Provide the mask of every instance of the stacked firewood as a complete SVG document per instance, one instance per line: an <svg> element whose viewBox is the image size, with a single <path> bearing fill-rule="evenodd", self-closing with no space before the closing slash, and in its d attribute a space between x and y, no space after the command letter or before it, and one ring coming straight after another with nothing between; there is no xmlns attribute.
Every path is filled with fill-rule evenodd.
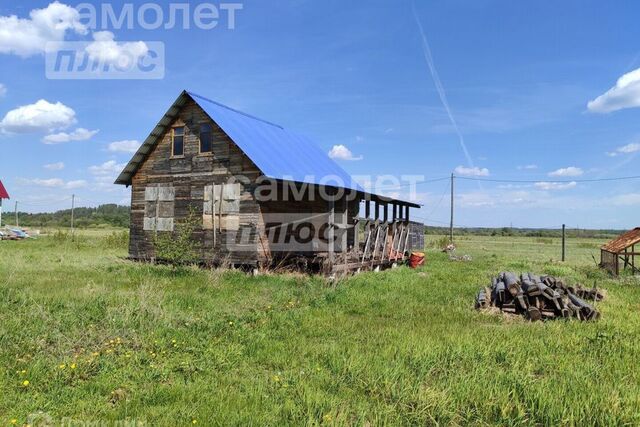
<svg viewBox="0 0 640 427"><path fill-rule="evenodd" d="M511 272L503 272L491 280L491 286L481 289L476 298L476 308L498 307L502 312L522 315L533 321L545 319L576 317L581 320L596 320L601 314L585 300L600 301L604 298L604 294L596 288L585 288L580 285L568 286L561 279L551 276L540 276L529 273L524 273L519 276Z"/></svg>

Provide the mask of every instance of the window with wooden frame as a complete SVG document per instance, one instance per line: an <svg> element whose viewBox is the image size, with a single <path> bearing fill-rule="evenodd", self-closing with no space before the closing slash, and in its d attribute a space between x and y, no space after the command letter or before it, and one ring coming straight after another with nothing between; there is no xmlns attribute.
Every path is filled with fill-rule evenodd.
<svg viewBox="0 0 640 427"><path fill-rule="evenodd" d="M181 127L176 127L172 128L171 139L172 137L172 157L180 157L184 155L184 127L180 126Z"/></svg>
<svg viewBox="0 0 640 427"><path fill-rule="evenodd" d="M200 153L203 154L212 153L212 126L208 123L202 123L200 126L199 138L200 140Z"/></svg>

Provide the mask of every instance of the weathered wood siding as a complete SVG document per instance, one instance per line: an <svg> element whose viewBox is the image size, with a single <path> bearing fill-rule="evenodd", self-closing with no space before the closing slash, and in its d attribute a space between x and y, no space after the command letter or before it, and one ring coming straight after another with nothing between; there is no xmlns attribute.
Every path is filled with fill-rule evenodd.
<svg viewBox="0 0 640 427"><path fill-rule="evenodd" d="M149 186L166 186L173 187L175 195L174 206L174 220L176 224L188 217L191 210L199 220L200 227L194 232L193 237L201 251L203 260L212 262L227 261L231 263L255 263L257 259L257 242L255 230L259 222L260 207L253 197L256 179L261 174L257 167L215 123L211 121L198 105L191 101L184 106L172 126L184 126L184 155L178 158L171 157L172 143L170 129L160 138L159 142L135 174L132 180L130 244L130 257L140 259L149 259L155 257L153 242L154 231L144 231L145 203L145 189ZM235 176L242 184L240 199L238 231L234 230L218 232L215 249L213 245L213 229L205 230L203 225L204 190L205 186L216 184L226 184ZM201 123L210 123L213 127L213 153L200 154L199 129ZM238 233L243 233L244 238L250 236L246 250L229 252L227 248L236 240Z"/></svg>
<svg viewBox="0 0 640 427"><path fill-rule="evenodd" d="M281 184L276 200L262 201L256 200L257 189L261 173L255 165L225 133L204 112L195 102L191 101L184 106L178 116L140 167L132 179L130 243L129 252L133 259L152 259L156 256L153 243L154 233L175 227L193 212L199 224L192 236L201 253L201 258L203 262L243 264L269 263L273 257L281 254L273 254L265 228L265 217L274 214L313 214L328 213L329 205L316 186L311 186L305 191L294 195L290 190L290 184ZM240 182L239 206L237 215L211 218L210 195L205 196L205 189L214 185L229 184L230 180ZM335 203L335 221L340 224L353 225L353 219L359 212L359 200L347 202L340 200ZM213 152L200 154L199 128L204 122L213 126ZM179 157L172 157L171 127L184 126L184 155ZM354 245L354 230L349 229L343 242L348 249ZM171 201L152 197L156 194L171 194ZM343 245L338 245L335 251L340 251ZM287 194L285 198L281 189L286 189ZM150 224L154 224L160 228L153 229ZM158 191L147 188L161 187ZM157 213L157 218L149 218ZM147 226L145 231L145 212Z"/></svg>

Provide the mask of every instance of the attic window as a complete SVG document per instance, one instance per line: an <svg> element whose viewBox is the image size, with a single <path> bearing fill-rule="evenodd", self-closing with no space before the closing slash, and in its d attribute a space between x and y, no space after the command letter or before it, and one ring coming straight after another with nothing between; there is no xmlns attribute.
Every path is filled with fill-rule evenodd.
<svg viewBox="0 0 640 427"><path fill-rule="evenodd" d="M210 124L200 124L200 153L212 153L212 128Z"/></svg>
<svg viewBox="0 0 640 427"><path fill-rule="evenodd" d="M183 156L184 152L184 127L176 127L172 129L172 156Z"/></svg>

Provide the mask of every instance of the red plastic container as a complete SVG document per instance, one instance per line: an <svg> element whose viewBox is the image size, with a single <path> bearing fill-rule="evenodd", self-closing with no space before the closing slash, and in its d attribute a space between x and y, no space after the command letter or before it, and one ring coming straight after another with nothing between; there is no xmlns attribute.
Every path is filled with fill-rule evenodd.
<svg viewBox="0 0 640 427"><path fill-rule="evenodd" d="M423 265L425 261L425 254L421 252L412 252L409 259L409 266L412 268L416 268L419 266Z"/></svg>

